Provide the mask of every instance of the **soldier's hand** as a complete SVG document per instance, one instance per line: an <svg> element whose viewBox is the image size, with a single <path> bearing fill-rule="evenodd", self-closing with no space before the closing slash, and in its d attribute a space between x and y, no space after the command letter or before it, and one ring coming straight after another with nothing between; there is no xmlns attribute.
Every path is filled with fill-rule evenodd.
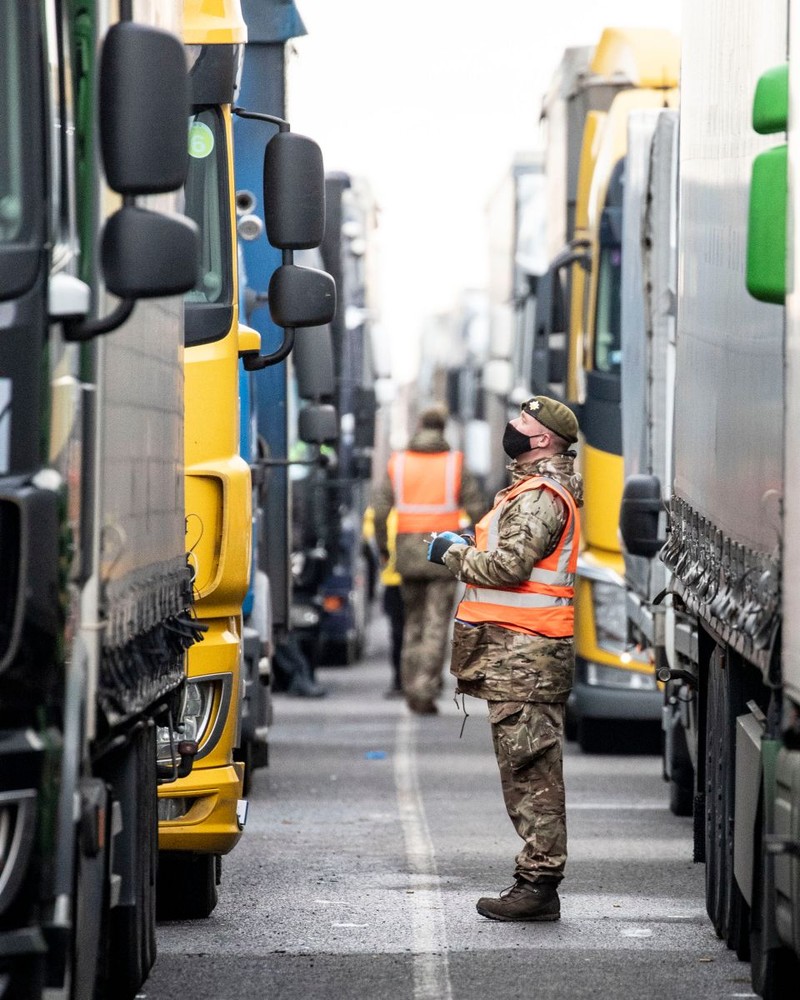
<svg viewBox="0 0 800 1000"><path fill-rule="evenodd" d="M468 543L457 533L451 531L447 531L439 534L433 539L429 545L427 553L427 558L430 562L442 565L444 564L443 555L454 545L464 545Z"/></svg>

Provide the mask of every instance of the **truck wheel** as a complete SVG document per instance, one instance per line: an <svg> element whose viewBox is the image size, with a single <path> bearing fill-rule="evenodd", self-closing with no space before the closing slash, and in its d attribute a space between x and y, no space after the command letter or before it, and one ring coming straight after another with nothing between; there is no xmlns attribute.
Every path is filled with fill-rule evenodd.
<svg viewBox="0 0 800 1000"><path fill-rule="evenodd" d="M582 752L589 754L596 754L604 752L608 749L608 732L605 720L582 717L577 721L577 741Z"/></svg>
<svg viewBox="0 0 800 1000"><path fill-rule="evenodd" d="M120 904L110 910L107 960L102 970L98 970L101 996L133 997L147 977L156 959L156 935L155 888L158 832L155 727L149 722L135 734L129 746L110 756L103 769L105 777L113 786L121 804L123 828L115 840L114 851L126 860L121 867L123 879Z"/></svg>
<svg viewBox="0 0 800 1000"><path fill-rule="evenodd" d="M752 989L764 1000L779 1000L795 994L800 976L800 962L795 954L785 947L765 949L764 938L765 911L767 904L764 876L766 861L761 838L756 848L756 856L760 861L755 865L749 940L750 948ZM757 828L763 832L763 796L758 809Z"/></svg>
<svg viewBox="0 0 800 1000"><path fill-rule="evenodd" d="M671 779L669 783L669 803L670 811L676 816L691 816L693 812L693 804L694 796L693 789L682 784L674 779Z"/></svg>
<svg viewBox="0 0 800 1000"><path fill-rule="evenodd" d="M213 912L218 900L217 890L219 865L217 856L213 854L196 854L177 852L160 852L158 861L157 912L158 920L182 920L205 919Z"/></svg>
<svg viewBox="0 0 800 1000"><path fill-rule="evenodd" d="M242 797L248 797L251 788L254 767L253 762L253 741L250 739L244 739L241 746L234 754L234 759L244 763L242 783Z"/></svg>
<svg viewBox="0 0 800 1000"><path fill-rule="evenodd" d="M710 660L708 687L708 715L706 757L706 908L718 936L743 959L749 958L748 907L736 882L733 869L733 843L735 776L735 719L740 707L739 671L722 649L717 648Z"/></svg>

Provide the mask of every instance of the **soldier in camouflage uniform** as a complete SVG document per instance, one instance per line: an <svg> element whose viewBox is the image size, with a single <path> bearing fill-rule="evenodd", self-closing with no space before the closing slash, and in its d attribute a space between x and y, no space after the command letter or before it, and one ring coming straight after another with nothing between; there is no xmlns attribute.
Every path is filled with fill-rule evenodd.
<svg viewBox="0 0 800 1000"><path fill-rule="evenodd" d="M482 897L476 906L480 914L497 920L556 920L561 915L557 887L562 878L567 854L565 803L562 763L565 704L572 685L574 665L572 601L579 535L578 507L582 504L582 479L574 470L575 453L568 448L577 440L578 426L574 414L560 402L539 395L523 405L520 416L508 424L502 443L513 460L511 485L496 495L494 508L478 526L478 546L473 548L452 532L436 538L429 548L428 558L444 565L469 587L456 613L451 666L458 692L486 700L507 812L525 845L516 858L515 885L496 898Z"/></svg>
<svg viewBox="0 0 800 1000"><path fill-rule="evenodd" d="M401 665L402 688L409 708L417 714L436 714L435 700L442 688L442 676L457 585L451 574L444 567L431 564L426 557L426 539L436 530L436 516L452 517L453 526L458 527L460 511L464 511L473 523L482 517L487 508L482 492L475 479L463 465L461 454L452 452L444 434L448 412L442 405L433 405L421 412L417 429L408 444L405 454L412 459L418 456L429 457L437 476L444 478L446 462L450 456L458 456L458 470L455 476L450 515L417 514L409 518L398 509L403 498L397 496L396 483L389 472L373 496L375 539L383 558L388 559L387 519L393 506L398 512L396 543L396 568L402 579L401 588L404 606L404 623ZM411 484L412 475L406 475L406 493ZM429 509L434 504L422 504Z"/></svg>

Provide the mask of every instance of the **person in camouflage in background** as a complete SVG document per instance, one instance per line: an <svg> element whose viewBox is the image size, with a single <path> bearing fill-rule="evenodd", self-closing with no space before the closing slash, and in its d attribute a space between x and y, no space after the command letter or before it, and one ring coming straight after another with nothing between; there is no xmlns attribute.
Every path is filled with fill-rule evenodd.
<svg viewBox="0 0 800 1000"><path fill-rule="evenodd" d="M565 704L572 685L574 667L573 604L580 528L578 508L582 505L582 479L574 470L575 453L568 448L577 441L578 423L570 408L549 397L537 396L522 405L520 416L507 424L502 447L511 458L511 485L497 494L493 508L477 526L475 547L450 531L436 537L429 546L428 559L444 565L468 587L456 613L450 671L457 677L457 692L486 700L507 812L525 845L516 857L515 884L495 898L483 897L476 903L479 914L496 920L559 920L560 906L557 888L563 876L567 853L565 797L562 767Z"/></svg>
<svg viewBox="0 0 800 1000"><path fill-rule="evenodd" d="M417 714L437 714L436 699L442 689L442 675L457 584L448 570L427 561L425 539L435 532L448 529L459 530L463 511L473 523L481 518L487 508L481 489L464 464L461 452L451 450L444 435L448 414L444 406L435 403L421 412L416 431L405 450L392 454L385 479L373 496L375 539L383 560L388 558L387 518L393 507L398 515L395 554L396 568L402 579L401 589L404 606L404 623L401 662L402 687L408 707Z"/></svg>

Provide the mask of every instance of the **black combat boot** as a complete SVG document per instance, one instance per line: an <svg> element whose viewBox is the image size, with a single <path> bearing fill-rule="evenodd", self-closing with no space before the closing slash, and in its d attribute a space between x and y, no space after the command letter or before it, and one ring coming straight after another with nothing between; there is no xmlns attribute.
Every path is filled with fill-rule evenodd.
<svg viewBox="0 0 800 1000"><path fill-rule="evenodd" d="M499 898L483 897L478 900L477 907L479 914L491 919L502 921L554 921L560 919L560 904L556 882L548 881L530 882L522 878L517 878L515 885L501 892Z"/></svg>

